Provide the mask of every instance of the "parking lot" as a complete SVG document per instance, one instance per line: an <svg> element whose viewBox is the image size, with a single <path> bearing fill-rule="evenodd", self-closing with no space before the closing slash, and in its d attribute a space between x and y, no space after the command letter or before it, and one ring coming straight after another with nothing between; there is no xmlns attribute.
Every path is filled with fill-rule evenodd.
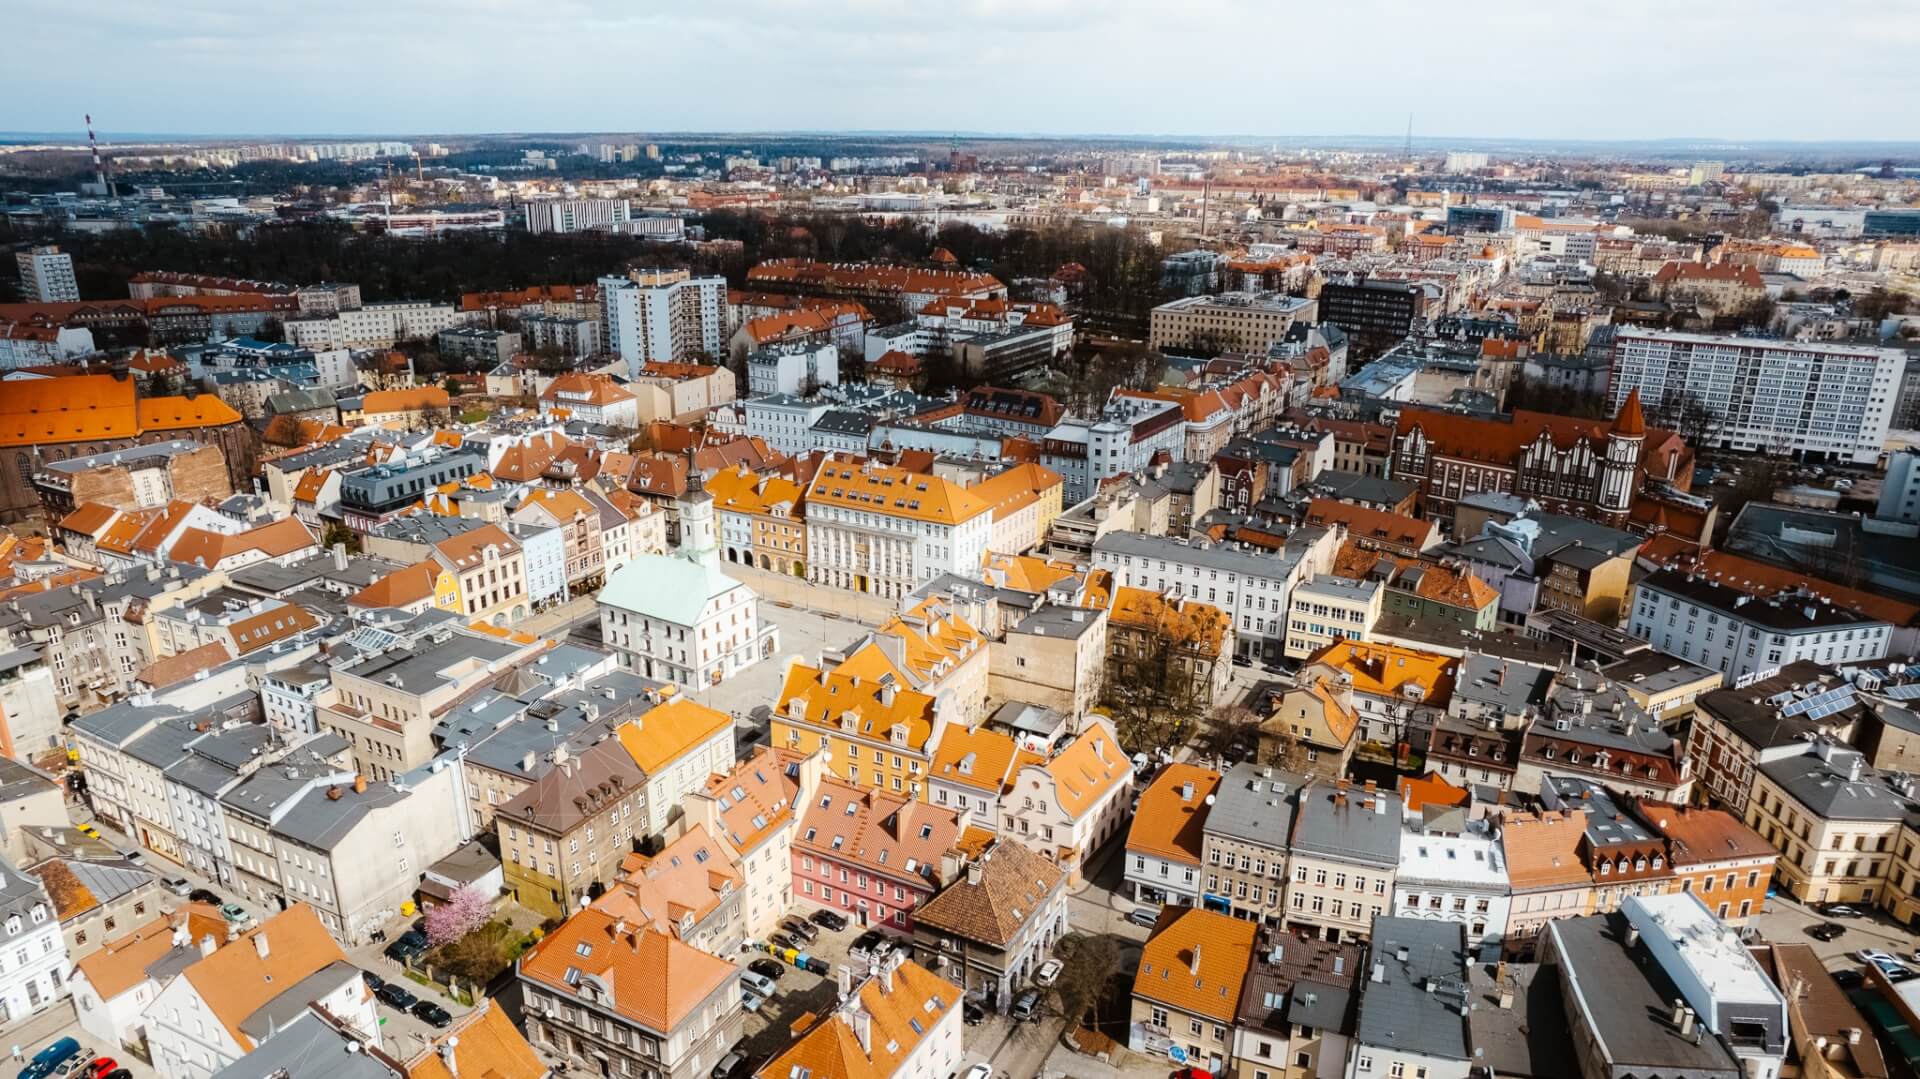
<svg viewBox="0 0 1920 1079"><path fill-rule="evenodd" d="M1831 970L1858 969L1864 966L1854 955L1863 949L1871 949L1890 953L1916 969L1915 951L1920 948L1920 935L1892 921L1883 912L1863 908L1858 917L1828 917L1782 893L1767 897L1765 908L1748 923L1768 941L1782 943L1803 943L1809 945ZM1822 941L1810 935L1808 930L1828 921L1845 930L1832 941Z"/></svg>

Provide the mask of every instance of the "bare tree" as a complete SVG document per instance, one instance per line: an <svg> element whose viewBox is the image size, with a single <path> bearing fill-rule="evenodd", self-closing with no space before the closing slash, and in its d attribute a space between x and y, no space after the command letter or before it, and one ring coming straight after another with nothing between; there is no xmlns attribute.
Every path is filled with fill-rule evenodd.
<svg viewBox="0 0 1920 1079"><path fill-rule="evenodd" d="M1070 1024L1098 1026L1101 1020L1101 1006L1111 993L1113 981L1122 969L1123 956L1120 944L1112 936L1072 934L1062 939L1055 949L1062 960L1063 968L1054 986L1061 1002L1062 1012Z"/></svg>

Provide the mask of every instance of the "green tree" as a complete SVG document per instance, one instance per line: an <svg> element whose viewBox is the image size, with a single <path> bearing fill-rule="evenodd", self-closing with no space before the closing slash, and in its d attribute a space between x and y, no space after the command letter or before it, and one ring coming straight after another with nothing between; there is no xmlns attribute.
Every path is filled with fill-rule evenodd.
<svg viewBox="0 0 1920 1079"><path fill-rule="evenodd" d="M327 547L342 546L351 554L358 554L362 549L360 535L340 523L333 523L326 526L322 538L322 544Z"/></svg>

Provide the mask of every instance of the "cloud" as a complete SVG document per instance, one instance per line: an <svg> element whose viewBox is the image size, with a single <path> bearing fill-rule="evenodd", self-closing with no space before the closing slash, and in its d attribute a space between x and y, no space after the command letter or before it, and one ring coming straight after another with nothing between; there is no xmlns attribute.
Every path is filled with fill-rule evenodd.
<svg viewBox="0 0 1920 1079"><path fill-rule="evenodd" d="M1442 7L1402 0L1313 5L1271 0L1104 0L950 0L937 6L905 0L708 0L675 6L631 0L339 0L325 5L266 5L238 0L105 1L78 18L64 1L12 0L9 63L0 72L0 130L73 130L89 110L107 132L330 133L880 129L1302 135L1399 133L1411 111L1418 134L1535 137L1919 138L1908 103L1920 98L1920 70L1906 58L1920 42L1920 20L1902 20L1860 0L1828 0L1811 33L1804 6L1781 1L1615 0L1603 5L1477 0Z"/></svg>

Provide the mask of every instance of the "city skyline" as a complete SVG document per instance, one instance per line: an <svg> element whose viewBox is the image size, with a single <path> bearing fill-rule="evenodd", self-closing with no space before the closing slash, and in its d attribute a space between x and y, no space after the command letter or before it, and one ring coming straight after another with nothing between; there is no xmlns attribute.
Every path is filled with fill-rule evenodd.
<svg viewBox="0 0 1920 1079"><path fill-rule="evenodd" d="M91 111L106 132L302 136L389 132L459 135L552 131L763 132L1014 132L1125 137L1393 137L1414 113L1415 133L1458 139L1812 141L1898 142L1920 136L1900 104L1920 95L1920 76L1899 59L1920 34L1854 2L1829 5L1822 35L1801 34L1798 13L1771 1L1744 9L1738 48L1718 57L1700 47L1729 34L1724 18L1700 5L1619 4L1600 22L1576 24L1511 0L1483 0L1436 24L1402 0L1370 0L1333 14L1224 0L1185 6L1175 20L1162 7L1123 2L1103 9L1097 22L1066 3L986 0L952 9L939 25L898 4L775 4L753 0L703 8L698 14L625 11L585 0L549 6L534 20L507 4L361 3L279 13L269 26L233 0L196 0L157 11L122 3L82 26L49 0L27 0L8 22L17 48L0 85L0 131L67 134ZM1819 71L1815 93L1781 93L1780 72ZM1268 42L1227 56L1234 43Z"/></svg>

